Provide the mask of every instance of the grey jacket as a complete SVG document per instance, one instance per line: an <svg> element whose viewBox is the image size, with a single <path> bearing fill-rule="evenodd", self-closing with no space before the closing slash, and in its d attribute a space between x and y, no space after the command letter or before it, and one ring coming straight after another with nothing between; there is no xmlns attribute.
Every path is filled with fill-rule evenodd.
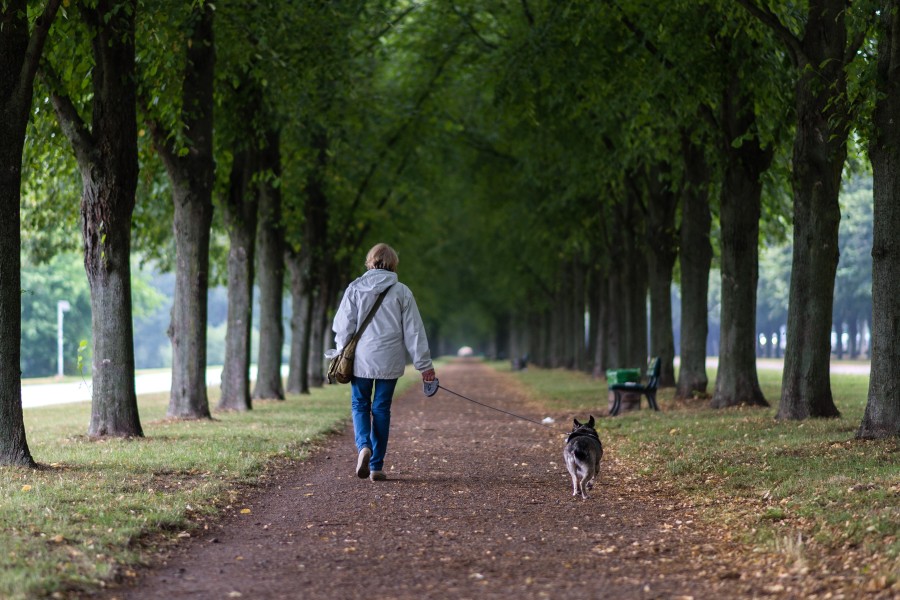
<svg viewBox="0 0 900 600"><path fill-rule="evenodd" d="M346 290L333 322L336 349L340 351L351 339L382 291L392 285L378 310L361 337L356 350L354 365L354 376L377 379L397 379L404 373L407 353L411 356L415 368L422 373L433 367L423 322L412 293L407 286L399 282L395 272L373 268L351 283Z"/></svg>

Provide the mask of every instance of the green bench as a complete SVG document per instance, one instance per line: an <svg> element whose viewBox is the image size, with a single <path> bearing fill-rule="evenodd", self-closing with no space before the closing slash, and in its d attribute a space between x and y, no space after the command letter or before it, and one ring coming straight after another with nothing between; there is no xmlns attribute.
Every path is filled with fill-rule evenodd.
<svg viewBox="0 0 900 600"><path fill-rule="evenodd" d="M628 393L644 395L647 397L650 408L658 412L659 410L656 400L657 387L660 374L661 362L659 356L652 359L648 369L648 380L646 384L641 384L640 381L617 381L609 385L609 389L614 395L614 400L613 405L609 412L609 416L616 416L619 412L621 408L623 394ZM627 371L632 370L621 370L616 372ZM626 373L625 378L631 374Z"/></svg>

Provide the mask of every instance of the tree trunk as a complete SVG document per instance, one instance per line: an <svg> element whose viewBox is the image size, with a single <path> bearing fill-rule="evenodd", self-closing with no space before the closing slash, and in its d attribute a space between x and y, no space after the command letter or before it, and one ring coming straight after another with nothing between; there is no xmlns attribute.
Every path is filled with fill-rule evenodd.
<svg viewBox="0 0 900 600"><path fill-rule="evenodd" d="M259 355L257 363L257 379L253 394L254 399L272 399L283 400L285 396L281 370L284 335L282 320L282 312L284 292L285 248L280 185L281 170L280 149L280 134L276 131L269 131L266 135L266 143L261 153L261 171L265 176L260 184L259 197L258 269L257 276L260 293L260 326Z"/></svg>
<svg viewBox="0 0 900 600"><path fill-rule="evenodd" d="M215 58L213 31L213 5L209 3L195 4L182 91L184 135L187 152L183 154L170 141L177 136L169 136L155 123L153 131L157 149L166 167L173 188L174 218L173 225L177 266L172 318L168 333L172 344L172 383L170 401L167 413L169 417L192 419L210 417L206 380L207 306L210 231L213 209L211 196L215 176L213 154L213 81Z"/></svg>
<svg viewBox="0 0 900 600"><path fill-rule="evenodd" d="M135 0L120 2L101 2L94 8L81 7L81 13L91 34L94 65L92 73L92 123L89 129L70 99L55 88L51 96L61 128L71 143L78 163L82 181L81 218L85 268L91 291L93 357L92 370L92 406L88 433L92 437L115 436L121 437L142 436L135 390L130 261L131 224L137 184L138 168L135 62Z"/></svg>
<svg viewBox="0 0 900 600"><path fill-rule="evenodd" d="M574 355L574 370L584 372L588 369L587 352L587 337L588 333L585 328L586 300L585 290L586 282L586 268L581 259L573 261L573 271L574 281L572 298L573 304L573 333L571 342Z"/></svg>
<svg viewBox="0 0 900 600"><path fill-rule="evenodd" d="M623 270L626 308L623 314L625 320L624 361L618 367L646 369L648 361L648 321L647 308L649 269L646 252L644 223L645 213L641 210L642 202L639 190L635 189L629 193L623 221L626 225L624 231L625 263L612 266Z"/></svg>
<svg viewBox="0 0 900 600"><path fill-rule="evenodd" d="M328 293L327 284L321 283L311 300L310 321L311 327L310 338L309 383L311 387L322 387L325 381L324 370L325 365L323 356L325 335L327 327Z"/></svg>
<svg viewBox="0 0 900 600"><path fill-rule="evenodd" d="M609 292L609 282L598 269L591 274L594 283L591 295L597 299L592 301L591 323L596 325L592 327L594 344L592 375L596 379L604 376L608 365L610 329L608 320L609 304L608 296Z"/></svg>
<svg viewBox="0 0 900 600"><path fill-rule="evenodd" d="M558 288L555 294L553 305L547 312L548 316L548 326L547 330L549 343L548 367L555 368L569 367L566 363L566 348L563 338L567 337L565 328L568 321L569 305L566 301L567 293L562 290L564 286L568 287L565 275L567 270L564 265L560 272L560 281L557 282Z"/></svg>
<svg viewBox="0 0 900 600"><path fill-rule="evenodd" d="M302 259L300 253L290 250L287 255L287 263L290 273L292 306L291 329L291 342L287 388L287 393L309 394L308 366L309 360L309 299L306 292L308 268Z"/></svg>
<svg viewBox="0 0 900 600"><path fill-rule="evenodd" d="M810 417L836 417L840 414L834 404L830 384L830 340L834 282L839 256L838 232L840 219L839 194L842 171L847 153L846 141L849 130L849 111L846 74L847 36L845 20L846 3L842 0L826 0L810 5L804 36L795 59L799 74L796 89L797 126L792 158L794 207L794 240L784 369L781 398L777 418L782 419L804 419Z"/></svg>
<svg viewBox="0 0 900 600"><path fill-rule="evenodd" d="M680 233L681 245L680 258L682 307L681 311L680 366L675 398L682 399L707 395L708 378L705 366L708 329L708 283L713 250L710 242L711 218L709 203L710 170L704 155L704 150L685 139L683 146L685 162L685 185L682 191L682 216Z"/></svg>
<svg viewBox="0 0 900 600"><path fill-rule="evenodd" d="M254 149L234 148L227 200L223 204L224 220L229 237L228 270L228 307L224 365L222 375L221 394L217 409L245 411L252 408L249 371L250 367L255 243L258 197L253 181L257 168Z"/></svg>
<svg viewBox="0 0 900 600"><path fill-rule="evenodd" d="M832 326L834 337L835 337L834 352L838 360L842 360L844 357L844 345L843 340L844 326L843 321L840 317L836 317L833 321L833 326Z"/></svg>
<svg viewBox="0 0 900 600"><path fill-rule="evenodd" d="M859 320L858 315L854 314L849 318L848 324L849 348L850 358L855 359L859 357L859 348L857 340L857 336L859 335Z"/></svg>
<svg viewBox="0 0 900 600"><path fill-rule="evenodd" d="M721 254L721 318L719 364L711 407L719 408L744 404L768 406L759 385L756 364L756 305L758 274L758 246L762 183L760 178L771 162L772 151L761 147L759 140L754 136L744 140L736 149L732 142L748 132L755 131L755 117L750 100L739 91L740 82L733 80L726 91L723 106L723 136L721 148L726 166L721 196L720 222Z"/></svg>
<svg viewBox="0 0 900 600"><path fill-rule="evenodd" d="M92 406L89 436L142 436L135 391L134 354L130 262L131 221L134 207L138 172L134 34L136 1L132 0L104 6L98 10L93 39L93 49L96 65L93 72L94 92L93 117L94 161L79 160L83 186L81 209L85 264L91 292L93 346L92 381Z"/></svg>
<svg viewBox="0 0 900 600"><path fill-rule="evenodd" d="M607 326L605 339L606 351L606 369L628 368L628 326L629 322L628 285L628 268L629 256L626 250L627 229L627 214L620 203L612 208L611 219L613 223L610 229L609 252L610 259L607 274L607 285L605 289L604 302L606 306L606 316L604 322Z"/></svg>
<svg viewBox="0 0 900 600"><path fill-rule="evenodd" d="M884 27L878 50L877 88L881 93L875 109L875 133L870 148L874 179L874 191L872 293L873 306L872 323L871 373L865 413L857 433L857 438L884 438L900 436L900 356L900 295L896 294L900 286L900 242L896 236L900 226L900 148L900 80L894 34L900 34L900 7L896 0L888 1L881 14Z"/></svg>
<svg viewBox="0 0 900 600"><path fill-rule="evenodd" d="M23 0L10 0L0 7L0 79L0 146L0 230L0 465L36 467L27 443L22 411L21 390L21 266L20 261L21 233L20 229L21 167L26 128L32 103L33 83L46 37L61 0L51 0L35 23L33 32L29 34L27 2Z"/></svg>
<svg viewBox="0 0 900 600"><path fill-rule="evenodd" d="M649 250L648 257L648 265L650 300L650 355L660 358L659 387L671 387L675 385L674 362L674 341L671 299L674 264L677 256L677 231L675 225L675 218L678 197L669 188L669 182L660 180L662 170L668 171L668 167L664 165L651 171L649 179L648 211L646 237Z"/></svg>
<svg viewBox="0 0 900 600"><path fill-rule="evenodd" d="M0 125L0 139L9 140L9 144L0 145L0 210L4 216L0 221L0 465L36 467L27 443L22 411L20 357L21 323L20 204L21 160L25 131L24 120L14 128L7 116L11 111L5 105ZM5 97L6 77L4 55L0 59L0 80L4 86L3 92ZM0 37L0 43L7 42ZM0 36L4 35L4 31L0 30ZM22 7L23 16L26 10Z"/></svg>
<svg viewBox="0 0 900 600"><path fill-rule="evenodd" d="M508 313L494 315L495 328L495 332L493 337L494 341L494 352L490 355L494 360L509 359L510 337L510 317Z"/></svg>
<svg viewBox="0 0 900 600"><path fill-rule="evenodd" d="M329 141L325 129L317 128L313 132L312 145L316 152L316 163L309 173L307 181L307 200L305 210L304 260L308 261L310 284L305 291L307 295L309 318L308 322L310 344L308 366L309 386L320 387L324 384L324 339L327 329L329 337L331 331L326 322L330 294L329 279L333 264L328 246L328 228L329 216L325 180L329 159L328 155Z"/></svg>

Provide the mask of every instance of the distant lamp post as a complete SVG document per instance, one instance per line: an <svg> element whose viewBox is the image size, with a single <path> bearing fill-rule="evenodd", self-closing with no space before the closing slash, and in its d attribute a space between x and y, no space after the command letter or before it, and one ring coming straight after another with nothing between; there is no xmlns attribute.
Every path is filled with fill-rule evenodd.
<svg viewBox="0 0 900 600"><path fill-rule="evenodd" d="M57 302L58 332L58 375L61 379L64 375L63 362L63 325L64 313L69 311L71 307L69 301L62 300Z"/></svg>

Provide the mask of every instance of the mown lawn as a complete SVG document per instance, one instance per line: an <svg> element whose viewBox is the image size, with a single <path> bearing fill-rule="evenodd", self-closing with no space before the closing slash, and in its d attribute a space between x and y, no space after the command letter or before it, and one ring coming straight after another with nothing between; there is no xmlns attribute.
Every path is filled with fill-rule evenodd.
<svg viewBox="0 0 900 600"><path fill-rule="evenodd" d="M864 441L854 439L867 401L868 375L832 375L832 391L842 416L838 419L780 422L774 418L780 395L781 371L760 369L760 383L772 408L709 409L705 400L674 402L672 389L660 391L658 398L662 413L648 412L645 398L640 411L600 420L601 437L642 476L655 478L687 495L704 508L707 519L742 532L745 541L767 551L776 550L803 562L826 556L849 564L872 582L873 592L896 583L900 572L900 440ZM579 373L531 368L513 375L532 390L534 399L551 411L582 416L606 414L607 399L605 384ZM716 371L709 371L711 391ZM498 363L496 369L509 369Z"/></svg>

